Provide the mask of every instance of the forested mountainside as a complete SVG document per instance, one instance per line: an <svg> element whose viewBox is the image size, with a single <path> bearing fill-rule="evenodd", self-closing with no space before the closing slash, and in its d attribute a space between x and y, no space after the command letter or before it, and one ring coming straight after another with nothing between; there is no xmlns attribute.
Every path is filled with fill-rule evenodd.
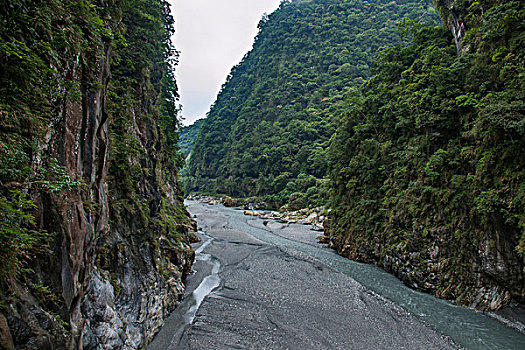
<svg viewBox="0 0 525 350"><path fill-rule="evenodd" d="M182 191L176 174L184 159L177 153L176 140L177 116L174 103L177 93L173 73L176 55L170 41L174 23L165 0L44 0L0 0L0 271L1 298L0 307L0 345L6 349L134 349L143 348L162 325L168 312L176 306L183 292L182 281L191 268L193 252L189 245L193 230L192 223L183 205Z"/></svg>
<svg viewBox="0 0 525 350"><path fill-rule="evenodd" d="M343 255L360 261L373 262L401 277L408 285L466 305L483 309L496 309L511 302L523 302L525 298L525 72L525 4L521 1L438 1L438 8L451 31L440 28L426 28L416 31L411 46L385 49L380 55L372 72L373 76L350 100L348 111L341 119L330 146L332 204L331 223L332 245Z"/></svg>
<svg viewBox="0 0 525 350"><path fill-rule="evenodd" d="M332 209L330 223L331 245L341 254L353 259L374 263L394 273L410 286L478 309L496 309L525 299L525 217L524 40L524 3L520 1L436 1L436 7L447 27L429 27L433 20L430 2L337 1L285 1L276 12L262 21L253 49L232 72L202 126L190 162L189 190L243 196L258 195L279 204L289 201L305 206L318 203L329 195ZM403 38L413 38L408 47L397 35L396 23L407 17L424 22L405 20L399 28ZM319 180L327 171L330 175L329 192ZM372 77L359 88L373 64ZM375 62L376 52L382 51Z"/></svg>
<svg viewBox="0 0 525 350"><path fill-rule="evenodd" d="M224 194L241 197L257 195L282 205L293 194L309 201L323 201L323 182L315 179L324 177L327 172L326 152L329 138L336 128L332 118L345 108L345 98L369 76L370 69L379 50L402 42L397 26L403 18L417 19L426 25L437 24L439 18L430 0L389 1L335 0L315 0L311 1L283 1L278 10L261 20L253 48L231 72L202 126L189 163L188 190Z"/></svg>
<svg viewBox="0 0 525 350"><path fill-rule="evenodd" d="M178 144L180 151L185 157L189 156L191 152L198 135L199 131L204 119L200 119L195 121L192 125L182 127L179 131L179 137Z"/></svg>

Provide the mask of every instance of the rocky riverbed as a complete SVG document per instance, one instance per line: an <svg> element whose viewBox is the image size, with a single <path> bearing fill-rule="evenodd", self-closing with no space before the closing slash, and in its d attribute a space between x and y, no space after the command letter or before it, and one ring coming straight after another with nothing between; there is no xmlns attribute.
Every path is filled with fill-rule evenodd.
<svg viewBox="0 0 525 350"><path fill-rule="evenodd" d="M268 220L276 220L285 223L294 223L310 225L312 230L324 232L327 225L330 210L325 207L305 208L289 211L284 211L267 210L268 207L266 203L255 199L233 199L227 196L216 196L190 195L187 200L193 200L212 205L223 205L227 207L238 207L244 209L243 213L246 215L259 217Z"/></svg>
<svg viewBox="0 0 525 350"><path fill-rule="evenodd" d="M248 216L241 210L189 201L187 206L199 224L202 241L194 245L197 252L195 274L188 277L186 295L181 305L169 318L148 349L225 349L238 348L265 349L306 348L310 349L385 348L437 349L458 347L470 349L521 349L525 343L525 334L503 324L520 323L520 313L511 317L497 315L503 323L494 320L482 313L456 306L448 302L408 288L393 276L372 265L357 263L337 255L334 251L316 242L316 233L307 225L262 219L258 216Z"/></svg>
<svg viewBox="0 0 525 350"><path fill-rule="evenodd" d="M218 211L217 207L189 201L189 209L199 224L205 242L212 238L203 251L219 261L221 267L218 276L221 282L201 303L191 324L186 324L181 314L187 314L188 307L171 315L167 322L167 328L156 337L148 349L229 349L236 348L259 349L428 349L451 349L456 347L449 339L419 320L409 312L359 284L355 280L300 252L266 243L232 226L228 213ZM189 299L193 298L191 289L199 289L199 271L210 271L210 265L202 264L195 267L197 274L188 278ZM296 235L307 244L318 244L303 233L316 234L305 228L305 230L292 230L283 234ZM272 222L269 227L258 219L251 223L256 228L278 229L276 225L287 225L279 222Z"/></svg>

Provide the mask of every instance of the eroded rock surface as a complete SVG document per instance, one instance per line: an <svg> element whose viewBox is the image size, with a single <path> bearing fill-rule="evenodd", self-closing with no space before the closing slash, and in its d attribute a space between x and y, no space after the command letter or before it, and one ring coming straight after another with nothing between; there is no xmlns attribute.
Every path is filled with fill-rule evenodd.
<svg viewBox="0 0 525 350"><path fill-rule="evenodd" d="M37 205L36 228L46 230L52 237L49 250L38 251L30 256L27 267L32 269L22 280L11 279L2 292L2 302L5 307L0 310L0 344L7 349L139 349L144 347L163 324L166 317L178 304L184 290L184 278L191 270L194 254L189 244L194 238L194 226L183 204L182 191L163 122L176 126L176 118L167 122L161 106L164 91L160 81L167 68L158 63L140 68L115 59L115 49L118 45L112 34L123 30L129 48L142 43L131 37L138 25L130 20L132 8L123 7L124 1L99 0L89 7L77 9L76 3L64 7L60 2L40 2L29 4L21 10L29 13L35 23L48 20L48 9L59 11L64 21L57 24L77 42L61 43L50 37L50 49L61 69L55 69L56 93L48 103L55 107L49 119L43 118L43 138L37 138L38 146L31 156L32 166L46 167L45 159L56 159L71 179L79 184L76 188L58 193L31 191L30 197ZM147 48L162 56L166 43L159 40ZM128 83L125 90L120 90L118 85L124 77ZM162 4L158 1L157 14L162 17ZM161 28L166 18L158 18ZM142 33L151 28L141 27Z"/></svg>

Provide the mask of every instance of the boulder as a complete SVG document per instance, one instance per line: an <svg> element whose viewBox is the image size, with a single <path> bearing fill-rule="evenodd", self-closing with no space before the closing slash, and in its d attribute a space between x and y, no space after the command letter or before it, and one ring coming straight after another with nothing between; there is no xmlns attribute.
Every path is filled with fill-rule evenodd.
<svg viewBox="0 0 525 350"><path fill-rule="evenodd" d="M311 213L305 220L304 218L304 223L307 224L312 224L316 222L318 218L318 214L315 212L313 213Z"/></svg>
<svg viewBox="0 0 525 350"><path fill-rule="evenodd" d="M329 237L324 235L321 235L317 236L317 238L318 242L324 244L328 244L330 241Z"/></svg>

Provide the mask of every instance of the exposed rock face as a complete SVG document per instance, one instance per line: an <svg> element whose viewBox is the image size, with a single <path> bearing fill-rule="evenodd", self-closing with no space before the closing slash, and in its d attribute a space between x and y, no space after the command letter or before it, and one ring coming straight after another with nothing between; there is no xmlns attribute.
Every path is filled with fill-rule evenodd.
<svg viewBox="0 0 525 350"><path fill-rule="evenodd" d="M60 245L55 250L59 254L62 296L70 314L70 321L71 330L70 347L77 348L81 341L83 324L85 317L82 313L81 306L84 301L86 288L91 277L96 244L100 236L108 234L110 230L106 178L109 154L108 143L108 127L104 109L107 86L110 74L108 61L111 48L109 44L105 43L104 56L95 63L97 68L94 74L102 87L94 91L82 91L82 101L76 102L66 99L64 109L58 116L57 126L45 147L52 156L62 160L67 171L74 178L83 181L86 185L86 191L77 190L62 196L49 198L49 202L42 205L44 220L51 219L48 226L54 226L59 234ZM80 81L86 80L82 75L82 66L78 64L73 67L73 75ZM95 203L100 210L93 210L88 203Z"/></svg>
<svg viewBox="0 0 525 350"><path fill-rule="evenodd" d="M504 224L482 234L474 224L470 227L465 224L458 229L451 229L446 219L447 215L436 205L431 216L434 224L433 230L423 231L412 228L410 235L406 234L407 218L413 219L404 208L399 208L397 216L392 218L390 223L383 231L370 235L357 231L349 232L346 236L337 235L328 226L325 233L330 235L330 247L337 250L338 254L353 260L374 264L392 273L410 287L443 298L452 300L461 305L485 311L499 309L513 303L523 303L525 292L525 259L521 257L515 248L518 242L516 235L509 235ZM327 222L333 227L341 220L336 210ZM460 217L467 217L467 213L463 213ZM477 237L478 232L482 238Z"/></svg>
<svg viewBox="0 0 525 350"><path fill-rule="evenodd" d="M515 242L512 238L497 234L490 239L487 235L484 240L478 243L478 253L466 249L465 238L459 239L451 231L441 228L433 232L431 237L422 238L408 243L400 241L397 245L395 237L386 238L378 236L375 241L361 244L354 243L361 238L351 235L343 239L332 236L330 246L337 250L339 254L354 260L373 263L396 275L408 286L441 297L454 300L459 304L482 310L497 310L508 305L510 301L518 302L523 301L522 297L525 293L523 260L514 249Z"/></svg>
<svg viewBox="0 0 525 350"><path fill-rule="evenodd" d="M144 348L162 325L168 313L176 307L184 291L183 279L191 270L194 254L189 244L195 228L183 204L182 192L175 167L171 166L163 131L154 114L144 109L132 107L133 121L128 128L139 150L136 156L131 156L128 161L139 166L137 172L141 180L134 184L136 202L123 206L123 201L131 195L116 186L118 178L127 174L109 175L115 152L109 126L111 122L107 106L111 75L110 58L114 44L109 38L91 37L90 48L80 48L70 59L64 56L65 71L57 72L78 87L79 99L62 86L56 88L65 94L47 128L47 133L40 145L41 155L33 155L36 164L43 155L57 159L72 179L81 182L79 188L56 195L36 192L32 195L38 206L39 226L54 235L51 250L34 257L31 267L35 270L27 281L10 281L11 296L6 300L7 310L0 312L0 346L7 349L137 349ZM118 2L97 1L101 9L118 11ZM161 93L157 90L157 95L145 93L143 102L154 106ZM116 22L105 19L107 27L116 26ZM148 215L140 215L140 210L146 211Z"/></svg>
<svg viewBox="0 0 525 350"><path fill-rule="evenodd" d="M466 27L456 5L456 0L437 0L436 2L440 9L442 13L442 17L447 19L447 25L451 32L454 38L458 52L461 55L465 53L469 50L469 46L463 46L463 39L466 33Z"/></svg>

